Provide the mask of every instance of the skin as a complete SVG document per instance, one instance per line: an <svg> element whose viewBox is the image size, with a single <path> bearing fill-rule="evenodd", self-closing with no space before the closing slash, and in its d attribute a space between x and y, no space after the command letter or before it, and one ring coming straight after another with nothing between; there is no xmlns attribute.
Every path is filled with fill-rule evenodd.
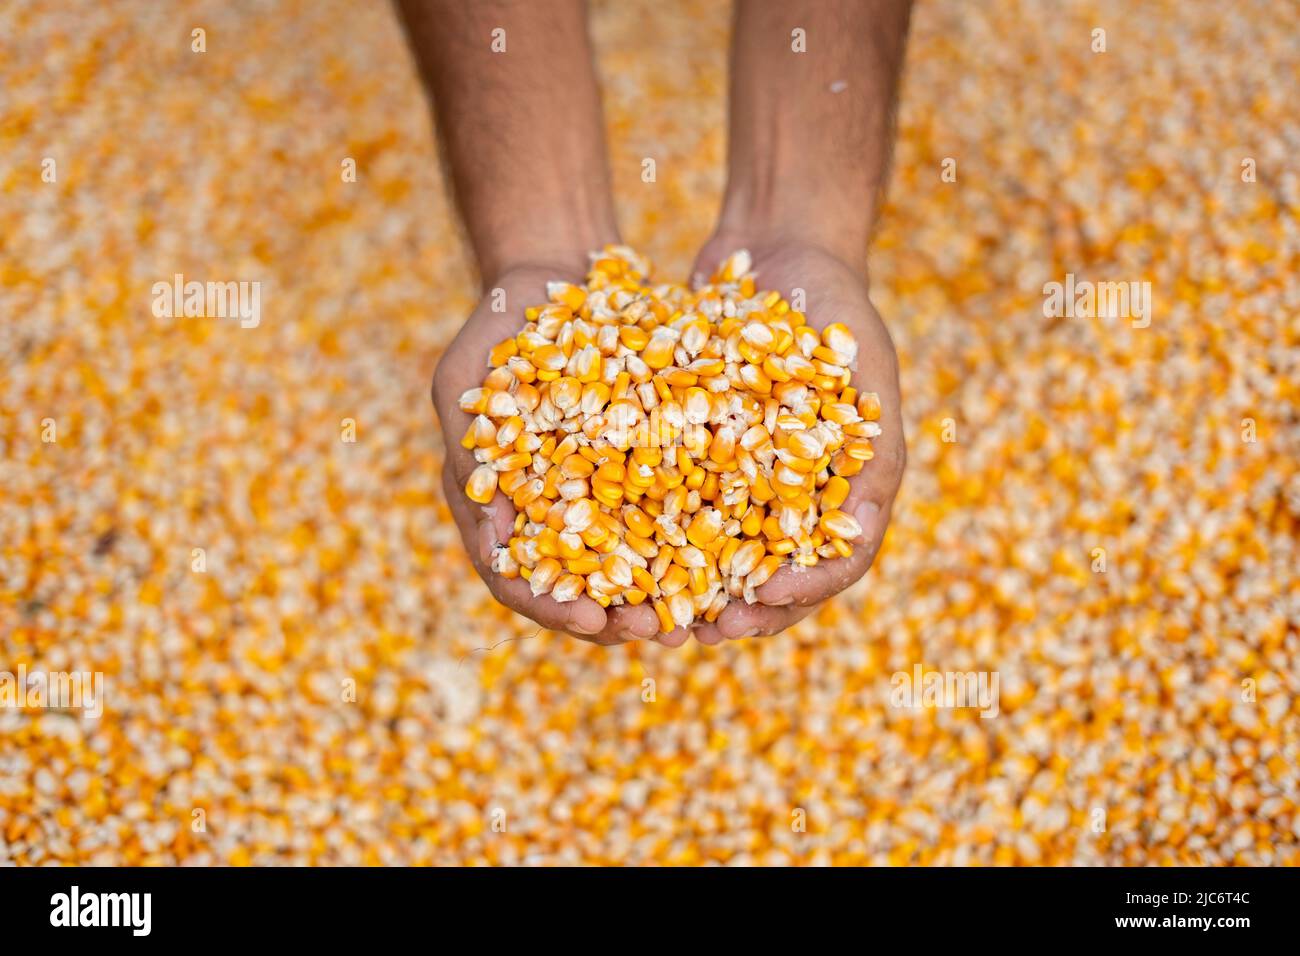
<svg viewBox="0 0 1300 956"><path fill-rule="evenodd" d="M783 568L758 590L759 604L732 601L716 622L663 634L649 605L603 609L588 597L564 604L533 595L524 579L507 580L491 571L492 550L511 536L514 508L501 493L487 508L468 501L462 489L476 462L458 443L471 420L457 405L461 392L481 384L489 348L517 332L522 308L544 301L547 280L582 281L589 250L618 241L599 104L582 1L568 0L522 3L505 0L403 0L399 3L417 61L435 104L446 159L486 294L447 350L434 376L433 400L447 440L444 492L475 568L501 603L543 625L601 645L648 639L676 648L693 636L703 643L781 632L866 573L881 546L906 460L896 354L887 331L869 296L866 254L887 172L895 97L908 23L909 0L739 0L736 5L731 58L728 183L716 230L697 258L695 273L707 276L724 256L741 247L751 251L760 289L805 290L807 320L816 328L842 321L860 343L853 386L880 394L882 435L874 441L876 455L855 478L843 509L858 518L864 532L851 558L822 561L812 569ZM497 28L506 30L506 53L492 53L489 42ZM792 53L792 29L804 29L807 53ZM492 311L493 289L504 291L506 311Z"/></svg>

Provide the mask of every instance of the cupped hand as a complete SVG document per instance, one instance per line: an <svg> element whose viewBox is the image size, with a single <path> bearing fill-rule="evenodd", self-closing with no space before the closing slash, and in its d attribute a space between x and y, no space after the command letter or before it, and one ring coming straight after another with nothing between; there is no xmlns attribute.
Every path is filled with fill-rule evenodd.
<svg viewBox="0 0 1300 956"><path fill-rule="evenodd" d="M567 270L541 264L513 268L491 283L491 287L444 353L433 376L432 398L442 426L446 451L443 473L444 493L475 569L499 602L545 627L605 646L657 636L659 628L655 613L649 605L604 608L585 594L573 602L558 603L549 595L534 596L528 582L521 577L507 578L492 570L493 552L512 537L516 511L510 499L499 491L486 507L468 499L464 486L477 463L472 453L461 446L460 441L474 417L461 410L458 399L465 391L480 386L488 370L488 353L494 345L519 333L523 308L546 302L546 282L556 280L583 281Z"/></svg>
<svg viewBox="0 0 1300 956"><path fill-rule="evenodd" d="M858 341L858 356L851 383L860 392L877 392L881 406L881 434L873 440L875 455L850 482L851 491L840 509L856 517L864 532L849 558L824 559L811 568L784 566L756 591L758 604L733 599L714 624L696 624L694 634L704 644L715 644L725 639L776 634L813 612L818 605L860 579L871 565L881 545L905 467L906 451L902 425L897 357L890 336L869 297L865 275L832 253L814 244L794 241L762 242L742 234L719 234L709 241L697 259L695 273L708 277L723 258L741 247L750 251L759 289L777 289L789 301L797 288L803 290L807 322L819 330L832 323L843 323Z"/></svg>

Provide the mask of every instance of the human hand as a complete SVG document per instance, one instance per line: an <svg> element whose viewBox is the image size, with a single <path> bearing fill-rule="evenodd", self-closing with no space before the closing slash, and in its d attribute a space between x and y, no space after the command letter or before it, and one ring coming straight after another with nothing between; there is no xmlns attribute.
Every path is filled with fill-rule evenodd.
<svg viewBox="0 0 1300 956"><path fill-rule="evenodd" d="M866 277L841 257L812 242L788 239L769 240L749 234L720 232L711 239L697 258L695 274L708 276L725 256L738 249L749 249L759 289L776 289L789 301L795 289L804 289L806 321L819 330L832 323L843 323L856 338L859 349L851 384L861 392L876 392L880 399L882 433L872 441L876 454L850 482L850 493L840 509L856 517L864 532L849 558L824 559L812 567L783 566L757 589L758 604L733 599L714 624L697 623L693 630L700 643L715 644L727 639L778 633L813 612L823 602L864 576L879 551L905 467L906 453L901 417L897 358L890 336L869 297Z"/></svg>
<svg viewBox="0 0 1300 956"><path fill-rule="evenodd" d="M513 267L496 279L441 358L433 378L433 401L443 430L446 452L443 473L444 494L475 569L498 602L544 626L596 644L609 645L656 636L660 627L650 605L603 608L585 593L572 602L559 603L548 594L534 596L528 582L521 577L507 578L492 569L494 550L512 537L516 512L511 500L499 491L486 507L467 498L465 484L478 462L459 442L474 418L460 409L459 398L465 391L480 386L488 369L488 355L493 346L519 333L523 308L546 302L546 282L559 280L582 281L571 269L540 264ZM493 305L504 306L502 311L493 311Z"/></svg>

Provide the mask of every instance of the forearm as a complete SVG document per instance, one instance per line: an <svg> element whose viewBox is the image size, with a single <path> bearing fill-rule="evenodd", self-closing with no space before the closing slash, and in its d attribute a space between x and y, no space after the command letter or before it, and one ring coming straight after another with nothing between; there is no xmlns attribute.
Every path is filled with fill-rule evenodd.
<svg viewBox="0 0 1300 956"><path fill-rule="evenodd" d="M511 269L539 264L563 272L585 272L587 250L618 240L604 142L600 100L593 71L583 0L399 0L415 57L432 96L446 158L455 186L456 196L485 284ZM505 51L493 52L494 30L505 31L495 36Z"/></svg>
<svg viewBox="0 0 1300 956"><path fill-rule="evenodd" d="M856 268L862 265L884 185L892 141L893 111L910 10L910 0L737 0L732 45L728 183L718 232L815 243ZM806 52L792 52L792 30L805 30Z"/></svg>

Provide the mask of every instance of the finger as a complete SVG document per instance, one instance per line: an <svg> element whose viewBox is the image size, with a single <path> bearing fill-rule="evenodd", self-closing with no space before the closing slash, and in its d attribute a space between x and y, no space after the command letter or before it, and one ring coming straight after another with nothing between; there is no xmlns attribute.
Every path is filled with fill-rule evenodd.
<svg viewBox="0 0 1300 956"><path fill-rule="evenodd" d="M461 493L464 497L467 483L471 475L479 464L473 453L465 449L452 438L452 443L447 447L444 462L444 471L449 473Z"/></svg>
<svg viewBox="0 0 1300 956"><path fill-rule="evenodd" d="M715 623L703 622L693 626L692 633L696 640L703 645L712 646L722 643L726 639Z"/></svg>
<svg viewBox="0 0 1300 956"><path fill-rule="evenodd" d="M690 274L690 280L693 287L707 281L716 272L722 261L732 250L723 250L722 246L714 242L710 242L698 253Z"/></svg>
<svg viewBox="0 0 1300 956"><path fill-rule="evenodd" d="M637 639L620 632L614 627L607 623L606 627L597 634L591 635L569 632L570 636L582 641L605 647L619 646L631 642ZM607 621L610 619L607 611Z"/></svg>
<svg viewBox="0 0 1300 956"><path fill-rule="evenodd" d="M469 507L472 503L457 493L455 487L447 487L451 479L444 474L444 486L449 506L476 570L494 596L500 603L548 628L563 631L584 639L590 639L603 632L607 624L606 612L599 604L584 594L572 602L559 603L548 595L533 596L529 583L522 578L508 579L491 570L492 542L498 535L491 522L477 522Z"/></svg>
<svg viewBox="0 0 1300 956"><path fill-rule="evenodd" d="M755 593L762 604L779 607L787 606L810 607L840 592L861 578L873 563L882 541L889 514L888 510L880 512L872 504L863 505L863 511L870 510L865 520L859 519L863 527L863 536L854 545L854 552L850 557L824 560L812 567L784 566L778 569L767 582L757 588Z"/></svg>
<svg viewBox="0 0 1300 956"><path fill-rule="evenodd" d="M861 471L849 479L849 492L840 509L854 517L862 529L862 536L855 544L853 556L820 562L810 569L782 568L756 592L760 601L768 604L806 606L816 604L845 589L863 576L873 563L882 544L894 500L899 490L906 463L906 448L901 415L896 354L882 323L876 321L866 323L853 382L861 391L875 391L881 403L880 424L882 433L873 440L874 457L865 463Z"/></svg>
<svg viewBox="0 0 1300 956"><path fill-rule="evenodd" d="M492 572L487 582L490 589L500 602L547 628L564 631L580 638L598 643L622 643L622 638L604 635L608 621L607 613L599 604L584 594L573 601L558 603L549 595L533 595L528 582L522 578L508 579Z"/></svg>
<svg viewBox="0 0 1300 956"><path fill-rule="evenodd" d="M652 609L643 605L639 606L623 605L606 609L608 623L603 634L618 638L620 642L639 640L647 640L655 636L659 626L657 617Z"/></svg>
<svg viewBox="0 0 1300 956"><path fill-rule="evenodd" d="M488 561L495 546L507 544L514 535L515 522L517 514L510 499L499 491L491 503L485 506L475 506L480 514L478 521L482 539L490 542L491 546L487 554Z"/></svg>
<svg viewBox="0 0 1300 956"><path fill-rule="evenodd" d="M879 425L881 433L872 439L873 457L865 463L861 471L850 479L850 490L842 509L858 518L861 506L869 501L883 512L889 509L900 487L906 464L906 444L901 411L901 398L897 357L887 330L868 304L873 320L866 322L861 334L864 340L859 343L857 366L852 375L852 384L862 394L874 392L878 397L880 405Z"/></svg>
<svg viewBox="0 0 1300 956"><path fill-rule="evenodd" d="M682 646L690 637L690 632L689 628L681 627L676 627L673 631L666 633L658 633L653 640L669 648L677 648Z"/></svg>
<svg viewBox="0 0 1300 956"><path fill-rule="evenodd" d="M849 479L849 492L840 509L855 517L864 530L877 522L879 514L888 512L900 488L906 465L906 447L902 432L901 417L896 414L882 424L882 434L873 440L874 457L865 463L862 471ZM881 395L882 406L886 399Z"/></svg>
<svg viewBox="0 0 1300 956"><path fill-rule="evenodd" d="M796 623L811 612L813 608L799 606L771 607L761 604L748 604L742 601L733 601L724 609L717 622L718 629L726 639L736 639L744 637L776 634Z"/></svg>
<svg viewBox="0 0 1300 956"><path fill-rule="evenodd" d="M508 514L513 510L509 499L498 493L490 505L484 506L471 501L467 498L448 469L443 468L443 485L444 495L472 560L483 575L490 573L496 547L509 540L509 534L514 526Z"/></svg>
<svg viewBox="0 0 1300 956"><path fill-rule="evenodd" d="M902 422L897 353L886 327L868 298L841 295L814 284L807 291L807 320L814 328L821 329L834 322L844 322L852 328L858 340L857 356L852 367L851 382L860 394L874 392L879 398L881 409L879 420L881 434L872 440L874 456L850 482L850 493L841 509L858 518L860 524L877 521L876 516L858 510L867 502L873 503L881 513L887 512L900 486L906 463L906 448ZM793 293L794 280L780 284L780 290L788 299Z"/></svg>
<svg viewBox="0 0 1300 956"><path fill-rule="evenodd" d="M445 452L444 457L444 470L450 470L462 490L478 463L471 450L464 448L460 443L474 419L471 415L461 410L459 406L459 392L453 395L454 385L441 384L436 386L433 394L435 411L440 424Z"/></svg>

